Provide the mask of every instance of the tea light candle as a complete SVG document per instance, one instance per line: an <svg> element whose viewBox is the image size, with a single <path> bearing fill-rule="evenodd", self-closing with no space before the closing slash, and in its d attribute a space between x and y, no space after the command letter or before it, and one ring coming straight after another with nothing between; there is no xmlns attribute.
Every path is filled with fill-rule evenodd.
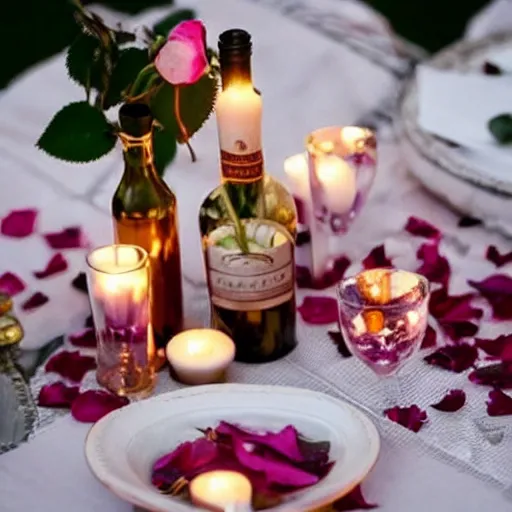
<svg viewBox="0 0 512 512"><path fill-rule="evenodd" d="M196 505L217 512L229 511L246 512L251 511L252 487L250 482L243 474L232 471L217 470L201 474L191 481L189 488L192 502Z"/></svg>
<svg viewBox="0 0 512 512"><path fill-rule="evenodd" d="M287 177L287 181L292 195L307 203L311 203L311 197L309 181L309 173L307 159L306 155L303 152L298 154L294 155L287 158L284 163L284 169Z"/></svg>
<svg viewBox="0 0 512 512"><path fill-rule="evenodd" d="M235 346L233 340L220 331L212 329L191 329L174 336L166 346L166 356L179 381L183 383L192 385L207 384L221 381L229 364L233 361L235 354Z"/></svg>

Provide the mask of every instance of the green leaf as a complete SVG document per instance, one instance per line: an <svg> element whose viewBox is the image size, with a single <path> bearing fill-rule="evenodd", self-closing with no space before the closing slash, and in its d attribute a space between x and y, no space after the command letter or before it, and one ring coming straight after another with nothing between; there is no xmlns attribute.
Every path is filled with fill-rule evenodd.
<svg viewBox="0 0 512 512"><path fill-rule="evenodd" d="M181 118L187 130L189 137L192 137L203 125L213 111L217 94L217 80L215 76L205 75L199 81L194 84L180 87L180 110ZM174 99L175 89L173 85L165 82L151 100L151 109L155 117L165 128L168 131L176 134L177 141L181 143L184 141L179 129L174 110Z"/></svg>
<svg viewBox="0 0 512 512"><path fill-rule="evenodd" d="M37 146L48 154L57 158L73 162L88 162L98 159L112 150L116 142L116 138L112 126L101 111L93 107L88 102L84 101L69 104L60 110L54 117L37 143Z"/></svg>
<svg viewBox="0 0 512 512"><path fill-rule="evenodd" d="M166 168L172 161L176 154L177 146L175 134L169 132L164 129L158 129L154 129L153 136L154 160L155 166L159 175L163 176Z"/></svg>
<svg viewBox="0 0 512 512"><path fill-rule="evenodd" d="M490 131L499 144L508 144L512 142L512 114L501 114L489 120L488 127Z"/></svg>
<svg viewBox="0 0 512 512"><path fill-rule="evenodd" d="M96 89L101 88L101 80L103 65L101 56L102 52L99 40L93 36L84 34L80 34L70 46L67 55L66 64L70 78L87 89L94 88Z"/></svg>
<svg viewBox="0 0 512 512"><path fill-rule="evenodd" d="M121 102L122 98L122 92L128 88L133 82L139 73L149 62L147 51L135 47L121 50L119 54L118 60L113 70L110 81L109 88L105 97L104 104L104 108L107 109Z"/></svg>
<svg viewBox="0 0 512 512"><path fill-rule="evenodd" d="M175 11L161 21L154 25L153 29L156 34L159 34L167 38L168 35L173 28L177 25L183 21L195 19L196 15L195 11L191 9L180 9Z"/></svg>

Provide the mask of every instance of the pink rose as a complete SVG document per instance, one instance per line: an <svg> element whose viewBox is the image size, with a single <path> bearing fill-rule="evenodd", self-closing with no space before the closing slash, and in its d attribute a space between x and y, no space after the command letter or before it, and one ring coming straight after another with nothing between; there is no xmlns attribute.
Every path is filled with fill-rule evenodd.
<svg viewBox="0 0 512 512"><path fill-rule="evenodd" d="M182 21L170 33L167 41L160 50L155 59L155 65L159 73L165 80L174 85L186 85L195 83L201 78L209 66L206 54L206 30L202 22L198 20Z"/></svg>

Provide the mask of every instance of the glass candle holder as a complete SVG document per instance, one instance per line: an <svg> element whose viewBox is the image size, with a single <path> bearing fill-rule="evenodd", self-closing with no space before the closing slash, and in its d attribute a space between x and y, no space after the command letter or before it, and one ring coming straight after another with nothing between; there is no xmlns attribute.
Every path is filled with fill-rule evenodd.
<svg viewBox="0 0 512 512"><path fill-rule="evenodd" d="M150 277L149 258L147 252L139 246L122 244L102 247L96 249L87 255L88 273L88 286L97 339L97 379L99 384L118 395L127 395L132 397L145 396L151 392L154 386L155 376L154 364L155 352L151 326L150 309Z"/></svg>

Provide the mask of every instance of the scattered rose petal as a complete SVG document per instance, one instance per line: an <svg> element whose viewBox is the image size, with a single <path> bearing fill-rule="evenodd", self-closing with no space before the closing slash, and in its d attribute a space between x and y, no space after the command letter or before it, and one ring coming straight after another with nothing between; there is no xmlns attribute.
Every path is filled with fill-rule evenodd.
<svg viewBox="0 0 512 512"><path fill-rule="evenodd" d="M13 296L25 290L26 286L24 282L20 278L14 274L10 272L6 272L0 276L0 292L4 293L8 295Z"/></svg>
<svg viewBox="0 0 512 512"><path fill-rule="evenodd" d="M120 397L105 391L99 390L88 390L78 396L74 401L71 408L71 414L77 421L85 423L92 423L97 421L109 413L130 403L127 397Z"/></svg>
<svg viewBox="0 0 512 512"><path fill-rule="evenodd" d="M346 256L342 255L333 262L331 267L320 277L316 280L314 280L308 267L296 266L296 276L297 286L300 288L307 288L321 290L329 287L337 283L343 279L346 271L351 264L351 261Z"/></svg>
<svg viewBox="0 0 512 512"><path fill-rule="evenodd" d="M492 245L488 247L486 254L486 259L491 262L494 263L497 268L501 267L511 262L512 262L512 251L505 253L501 254L495 246Z"/></svg>
<svg viewBox="0 0 512 512"><path fill-rule="evenodd" d="M34 276L39 279L43 279L51 276L57 273L65 271L68 267L68 263L64 257L61 253L56 253L51 259L44 270L33 272Z"/></svg>
<svg viewBox="0 0 512 512"><path fill-rule="evenodd" d="M69 408L78 395L79 393L79 386L68 386L62 382L55 382L55 383L44 385L41 389L38 396L38 405L42 407L57 408Z"/></svg>
<svg viewBox="0 0 512 512"><path fill-rule="evenodd" d="M310 296L306 296L303 301L302 305L297 308L304 322L317 325L332 323L338 321L338 313L336 300L330 297Z"/></svg>
<svg viewBox="0 0 512 512"><path fill-rule="evenodd" d="M468 216L462 216L458 222L458 226L462 228L467 228L477 226L479 226L483 224L482 220L479 219L474 217Z"/></svg>
<svg viewBox="0 0 512 512"><path fill-rule="evenodd" d="M445 412L455 412L462 408L465 404L466 400L466 395L464 391L460 389L453 389L448 392L440 402L431 405L431 407L437 410Z"/></svg>
<svg viewBox="0 0 512 512"><path fill-rule="evenodd" d="M384 245L379 245L371 250L371 251L364 259L362 263L364 268L368 270L371 269L378 268L393 267L392 261L388 258L385 253L385 249Z"/></svg>
<svg viewBox="0 0 512 512"><path fill-rule="evenodd" d="M94 328L94 322L93 317L94 316L90 315L86 318L84 325L84 327L89 328Z"/></svg>
<svg viewBox="0 0 512 512"><path fill-rule="evenodd" d="M28 299L22 304L22 310L27 311L31 311L38 308L47 303L49 299L46 295L41 292L36 292Z"/></svg>
<svg viewBox="0 0 512 512"><path fill-rule="evenodd" d="M435 330L429 325L428 325L420 348L422 349L426 349L434 347L437 345L437 334Z"/></svg>
<svg viewBox="0 0 512 512"><path fill-rule="evenodd" d="M501 335L494 339L487 339L475 338L475 344L478 348L482 350L491 357L501 359L506 349L507 351L512 348L512 334L510 335Z"/></svg>
<svg viewBox="0 0 512 512"><path fill-rule="evenodd" d="M459 373L463 372L474 365L478 357L478 352L475 347L466 343L461 343L457 345L449 345L442 347L425 357L424 359L428 364L438 366L444 369Z"/></svg>
<svg viewBox="0 0 512 512"><path fill-rule="evenodd" d="M477 289L483 297L487 299L491 306L493 311L493 318L500 320L508 320L512 319L512 278L504 274L497 274L487 278L480 282L469 280L469 285Z"/></svg>
<svg viewBox="0 0 512 512"><path fill-rule="evenodd" d="M56 354L47 361L45 368L46 372L54 372L69 380L76 382L80 382L87 372L96 368L95 357L80 355L79 351L68 351L64 350Z"/></svg>
<svg viewBox="0 0 512 512"><path fill-rule="evenodd" d="M508 363L512 363L512 343L508 342L504 347L500 357L501 357L502 361Z"/></svg>
<svg viewBox="0 0 512 512"><path fill-rule="evenodd" d="M426 411L421 410L417 405L411 405L413 406L403 408L398 406L385 410L384 413L391 421L395 422L408 429L416 433L421 429L423 425L428 419Z"/></svg>
<svg viewBox="0 0 512 512"><path fill-rule="evenodd" d="M56 250L67 249L71 249L83 247L85 243L85 240L82 234L81 228L76 226L66 228L59 232L47 233L43 235L46 241L51 248Z"/></svg>
<svg viewBox="0 0 512 512"><path fill-rule="evenodd" d="M1 233L6 236L17 238L23 238L31 235L34 231L37 215L37 210L33 209L25 209L21 210L12 210L7 216L2 219L0 229Z"/></svg>
<svg viewBox="0 0 512 512"><path fill-rule="evenodd" d="M487 61L483 63L482 69L483 73L489 75L502 75L503 73L500 67L495 64L491 62Z"/></svg>
<svg viewBox="0 0 512 512"><path fill-rule="evenodd" d="M489 392L487 403L487 412L489 416L497 416L512 415L512 397L506 394L502 391L498 389L494 389Z"/></svg>
<svg viewBox="0 0 512 512"><path fill-rule="evenodd" d="M87 328L77 332L69 335L68 338L71 344L76 347L87 348L96 348L96 342L97 344L96 336L94 328Z"/></svg>
<svg viewBox="0 0 512 512"><path fill-rule="evenodd" d="M355 488L342 498L338 500L332 504L334 511L341 512L360 510L368 510L373 509L378 507L374 504L369 504L365 499L362 493L361 486L357 485Z"/></svg>
<svg viewBox="0 0 512 512"><path fill-rule="evenodd" d="M419 217L410 216L406 224L405 229L406 231L415 236L418 236L430 239L436 239L441 237L441 233L439 229L425 220L418 218Z"/></svg>
<svg viewBox="0 0 512 512"><path fill-rule="evenodd" d="M430 281L442 284L445 287L447 287L451 271L449 263L447 259L439 253L439 243L426 243L421 245L417 252L417 258L423 261L422 265L417 270L417 272L425 277Z"/></svg>
<svg viewBox="0 0 512 512"><path fill-rule="evenodd" d="M512 389L512 365L505 363L489 365L480 367L470 373L468 377L471 382L478 385L488 386L501 389Z"/></svg>
<svg viewBox="0 0 512 512"><path fill-rule="evenodd" d="M87 293L88 293L88 288L86 275L84 272L80 272L73 280L71 284L76 289L82 292Z"/></svg>
<svg viewBox="0 0 512 512"><path fill-rule="evenodd" d="M339 352L344 358L348 358L352 356L352 354L348 348L346 344L343 336L340 331L329 331L328 334L331 339L336 346Z"/></svg>

